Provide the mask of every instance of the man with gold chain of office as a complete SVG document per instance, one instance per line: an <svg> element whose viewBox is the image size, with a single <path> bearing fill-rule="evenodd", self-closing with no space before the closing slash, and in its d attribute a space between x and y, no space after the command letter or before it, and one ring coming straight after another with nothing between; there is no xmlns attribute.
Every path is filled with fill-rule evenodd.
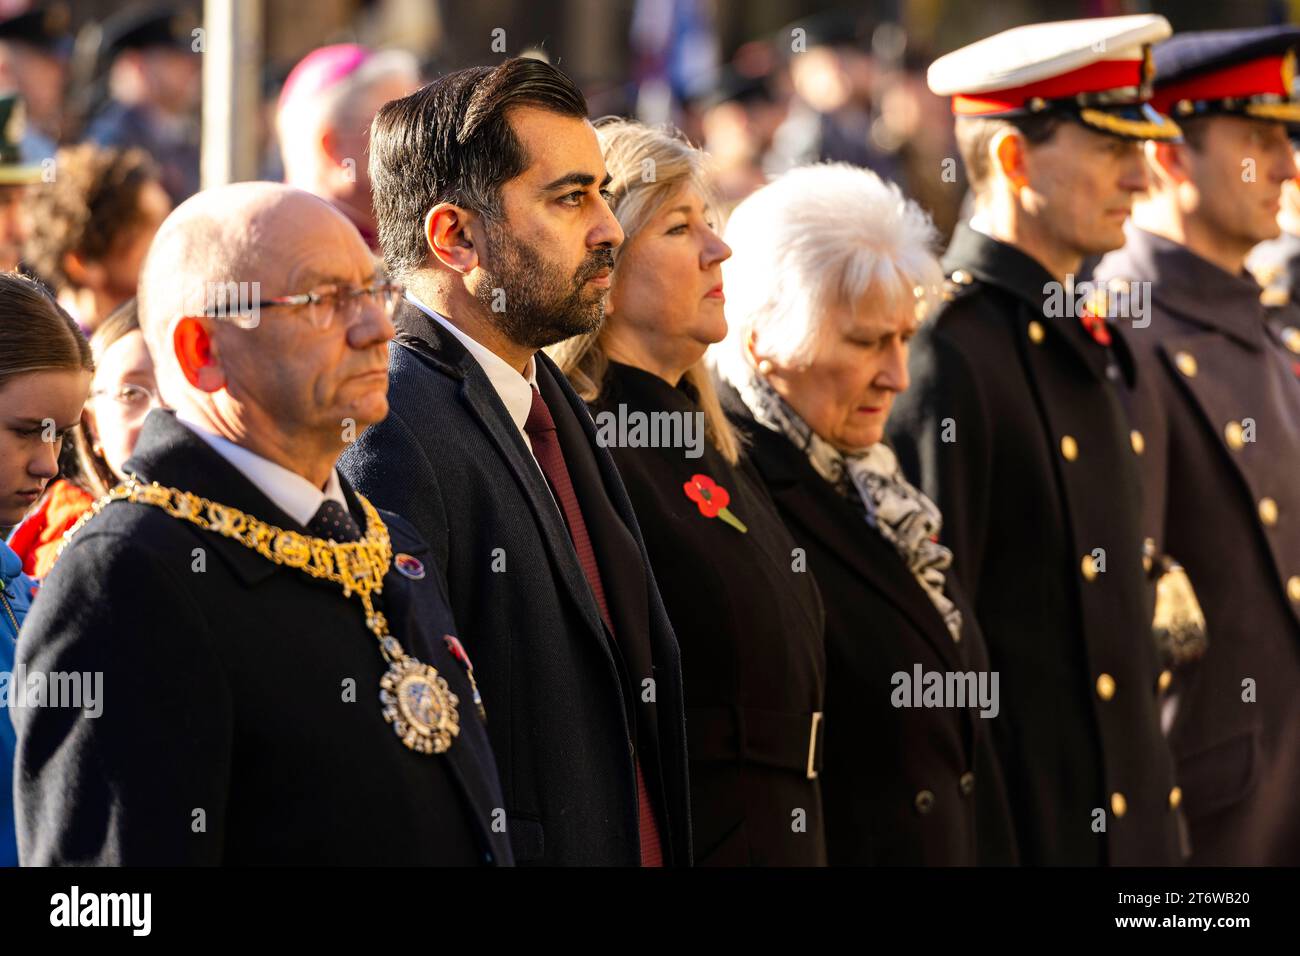
<svg viewBox="0 0 1300 956"><path fill-rule="evenodd" d="M139 310L166 408L150 413L128 468L132 478L108 494L71 533L19 640L18 665L30 673L102 671L106 704L94 720L62 707L18 708L16 790L20 861L25 864L503 864L513 859L496 811L503 803L472 666L458 639L441 580L426 545L403 519L379 511L340 478L334 464L349 438L387 413L387 349L400 290L379 280L364 240L344 217L318 197L276 183L243 183L201 192L172 212L143 265Z"/></svg>

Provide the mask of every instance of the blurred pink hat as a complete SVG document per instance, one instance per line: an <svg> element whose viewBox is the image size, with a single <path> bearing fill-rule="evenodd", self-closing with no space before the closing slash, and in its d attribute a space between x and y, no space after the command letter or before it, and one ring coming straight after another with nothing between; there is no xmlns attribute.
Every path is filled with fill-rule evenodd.
<svg viewBox="0 0 1300 956"><path fill-rule="evenodd" d="M286 79L278 101L278 109L283 110L295 100L310 99L327 90L354 72L373 56L373 52L364 46L353 44L338 44L315 49L296 64Z"/></svg>

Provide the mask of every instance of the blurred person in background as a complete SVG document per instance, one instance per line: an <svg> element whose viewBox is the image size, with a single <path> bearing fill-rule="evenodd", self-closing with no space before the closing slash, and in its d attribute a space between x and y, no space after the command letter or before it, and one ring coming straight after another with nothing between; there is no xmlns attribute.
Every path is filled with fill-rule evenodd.
<svg viewBox="0 0 1300 956"><path fill-rule="evenodd" d="M14 530L8 544L22 560L24 572L38 579L45 577L54 563L64 534L95 501L126 477L125 463L133 451L144 419L151 409L160 406L152 361L140 329L135 300L130 298L104 321L90 340L95 366L89 399L81 415L81 426L71 436L72 467L63 469L66 476L52 482L37 505Z"/></svg>
<svg viewBox="0 0 1300 956"><path fill-rule="evenodd" d="M5 272L0 275L0 533L18 522L58 472L58 456L64 438L76 426L90 386L93 365L89 345L75 323L31 278ZM17 635L35 594L35 583L22 572L22 561L0 537L0 674L13 673ZM7 693L0 702L0 866L14 866L18 862L14 823L13 780L15 733L7 708Z"/></svg>
<svg viewBox="0 0 1300 956"><path fill-rule="evenodd" d="M749 76L728 65L719 75L718 82L710 92L691 105L698 112L704 150L708 153L712 184L717 201L722 210L728 210L764 183L767 178L762 165L764 157L771 145L773 135L785 115L785 106L779 102L767 76Z"/></svg>
<svg viewBox="0 0 1300 956"><path fill-rule="evenodd" d="M372 250L379 251L367 161L367 143L370 124L381 105L415 91L420 85L418 62L414 55L402 50L372 51L353 43L317 48L300 61L287 77L279 99L277 129L286 183L331 201L356 226Z"/></svg>
<svg viewBox="0 0 1300 956"><path fill-rule="evenodd" d="M41 179L41 168L25 161L20 143L24 124L24 108L21 98L12 93L1 93L0 98L0 271L16 271L21 260L23 245L30 229L30 225L26 201L31 185Z"/></svg>
<svg viewBox="0 0 1300 956"><path fill-rule="evenodd" d="M841 161L873 170L886 179L898 179L900 167L892 148L885 148L872 136L880 94L886 91L880 82L885 75L881 62L869 49L876 24L854 11L843 9L820 14L797 22L777 34L775 41L785 64L794 93L787 116L776 131L768 164L769 172L778 173L791 167L817 161Z"/></svg>
<svg viewBox="0 0 1300 956"><path fill-rule="evenodd" d="M160 180L158 168L145 152L135 149L102 148L89 144L61 148L56 155L55 175L50 182L33 188L28 195L31 227L24 248L24 262L56 292L60 303L89 334L93 333L110 312L134 296L142 261L156 232L171 208L171 201Z"/></svg>
<svg viewBox="0 0 1300 956"><path fill-rule="evenodd" d="M70 16L66 3L38 3L29 11L0 20L0 89L14 89L21 95L28 109L28 124L22 143L24 155L37 161L53 156L62 133L63 105L67 60L73 42L69 32Z"/></svg>
<svg viewBox="0 0 1300 956"><path fill-rule="evenodd" d="M826 751L821 779L828 855L831 865L960 865L1013 863L1016 858L1006 795L991 740L999 709L997 690L940 707L912 707L910 692L900 706L898 675L988 672L988 654L979 624L957 576L964 570L939 540L948 517L907 478L883 436L893 403L909 386L908 343L936 298L942 273L931 249L936 236L927 214L875 174L844 163L793 169L752 195L735 209L724 234L735 255L722 266L729 298L727 338L710 353L722 383L721 398L749 440L751 457L817 582L826 608Z"/></svg>
<svg viewBox="0 0 1300 956"><path fill-rule="evenodd" d="M600 424L636 416L683 423L674 440L648 445L611 442L609 447L642 526L649 560L682 651L695 856L698 865L816 866L826 864L820 788L823 694L825 679L824 614L815 581L790 559L795 545L719 404L703 354L726 334L721 266L731 249L721 240L704 156L671 128L652 128L633 121L617 120L596 126L610 179L611 206L627 238L619 250L604 323L598 329L553 346L550 352ZM654 177L643 177L646 162L653 163Z"/></svg>
<svg viewBox="0 0 1300 956"><path fill-rule="evenodd" d="M199 108L201 92L201 63L197 48L199 21L187 6L166 4L128 8L105 21L100 29L99 62L105 65L108 100L90 119L83 138L102 146L139 147L149 154L162 169L162 182L175 205L196 191L199 185Z"/></svg>

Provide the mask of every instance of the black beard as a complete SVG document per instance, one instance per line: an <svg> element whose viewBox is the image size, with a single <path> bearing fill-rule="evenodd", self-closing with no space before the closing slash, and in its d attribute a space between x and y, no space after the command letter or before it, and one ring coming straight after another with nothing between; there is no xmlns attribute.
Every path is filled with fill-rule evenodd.
<svg viewBox="0 0 1300 956"><path fill-rule="evenodd" d="M536 250L514 241L502 227L489 229L486 241L488 257L493 267L484 269L484 277L475 294L498 329L514 344L535 350L597 329L603 320L606 290L587 286L587 282L599 272L614 269L614 254L610 248L593 250L573 276L566 277L560 268L541 257Z"/></svg>

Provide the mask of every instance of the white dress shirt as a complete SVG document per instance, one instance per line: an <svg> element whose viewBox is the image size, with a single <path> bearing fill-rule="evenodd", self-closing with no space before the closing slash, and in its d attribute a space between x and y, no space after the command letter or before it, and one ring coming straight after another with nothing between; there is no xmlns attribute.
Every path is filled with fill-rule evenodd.
<svg viewBox="0 0 1300 956"><path fill-rule="evenodd" d="M523 375L500 357L451 323L447 318L425 305L408 289L406 299L431 317L455 336L480 365L494 388L528 448L532 452L531 442L524 428L532 407L532 393L536 385L536 360L531 355Z"/></svg>
<svg viewBox="0 0 1300 956"><path fill-rule="evenodd" d="M348 510L336 469L332 469L324 490L316 487L309 480L210 431L181 412L176 412L176 418L204 441L241 473L273 503L296 522L306 528L325 500L332 499Z"/></svg>

